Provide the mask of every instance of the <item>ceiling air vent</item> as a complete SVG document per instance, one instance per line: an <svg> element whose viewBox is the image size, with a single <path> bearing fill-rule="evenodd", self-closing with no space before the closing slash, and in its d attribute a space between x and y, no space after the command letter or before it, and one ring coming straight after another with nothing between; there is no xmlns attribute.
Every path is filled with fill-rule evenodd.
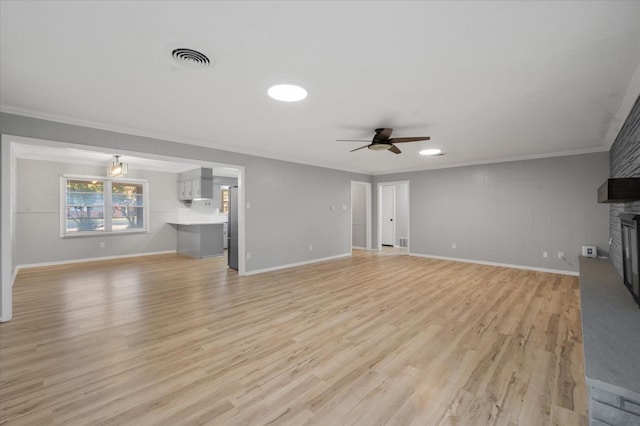
<svg viewBox="0 0 640 426"><path fill-rule="evenodd" d="M172 50L172 55L173 59L183 65L193 68L208 68L212 63L210 59L204 54L198 51L192 49L184 48L177 48Z"/></svg>

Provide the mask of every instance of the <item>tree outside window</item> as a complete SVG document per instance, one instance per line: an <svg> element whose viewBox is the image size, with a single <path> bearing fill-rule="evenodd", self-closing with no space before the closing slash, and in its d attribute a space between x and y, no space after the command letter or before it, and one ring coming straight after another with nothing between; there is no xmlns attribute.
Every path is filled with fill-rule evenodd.
<svg viewBox="0 0 640 426"><path fill-rule="evenodd" d="M61 236L88 235L99 233L119 233L148 231L148 182L140 180L113 179L102 177L90 177L62 176L61 187L63 203L61 226Z"/></svg>
<svg viewBox="0 0 640 426"><path fill-rule="evenodd" d="M76 232L104 230L104 183L100 181L74 180L68 180L66 188L66 232Z"/></svg>
<svg viewBox="0 0 640 426"><path fill-rule="evenodd" d="M144 228L143 203L143 184L112 182L112 230L135 229Z"/></svg>

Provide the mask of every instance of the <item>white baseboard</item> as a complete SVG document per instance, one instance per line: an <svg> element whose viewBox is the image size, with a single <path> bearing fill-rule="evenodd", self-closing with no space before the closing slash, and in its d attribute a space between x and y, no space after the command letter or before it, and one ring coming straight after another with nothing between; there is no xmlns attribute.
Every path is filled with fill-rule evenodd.
<svg viewBox="0 0 640 426"><path fill-rule="evenodd" d="M244 275L253 275L261 273L274 271L311 264L316 263L352 256L351 252L333 256L305 261L277 266L273 267L256 270L250 271L246 271Z"/></svg>
<svg viewBox="0 0 640 426"><path fill-rule="evenodd" d="M352 246L352 249L367 251L380 251L374 248L361 247L357 246Z"/></svg>
<svg viewBox="0 0 640 426"><path fill-rule="evenodd" d="M36 268L34 267L54 266L68 264L89 262L106 260L110 260L126 258L146 256L176 253L176 250L167 250L169 251L148 252L144 253L140 253L125 255L120 255L100 257L89 258L58 261L47 262L30 264L20 265L17 266L17 271L21 269Z"/></svg>
<svg viewBox="0 0 640 426"><path fill-rule="evenodd" d="M511 264L477 260L457 258L441 256L421 254L417 253L409 253L410 256L429 258L444 260L485 265L503 267L526 270L559 274L575 276L579 276L579 272L553 269Z"/></svg>
<svg viewBox="0 0 640 426"><path fill-rule="evenodd" d="M468 259L413 253L410 252L409 255L419 257L470 263L502 267L560 274L566 275L579 276L579 272L536 267L494 262ZM12 276L12 285L20 269L25 269L38 267L62 265L67 264L119 259L125 258L166 254L176 253L176 250L163 251L100 257L70 260L18 265ZM246 272L245 275L251 275L322 262L351 256L351 253L344 253L339 255L271 267ZM375 249L369 249L358 247L352 247L356 249L379 251Z"/></svg>

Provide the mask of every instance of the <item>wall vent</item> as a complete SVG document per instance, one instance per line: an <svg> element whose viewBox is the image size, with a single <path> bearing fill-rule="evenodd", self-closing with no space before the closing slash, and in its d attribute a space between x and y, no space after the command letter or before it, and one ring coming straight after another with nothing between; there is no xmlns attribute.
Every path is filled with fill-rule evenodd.
<svg viewBox="0 0 640 426"><path fill-rule="evenodd" d="M400 238L399 239L399 247L404 248L408 247L408 238L404 238L402 237Z"/></svg>

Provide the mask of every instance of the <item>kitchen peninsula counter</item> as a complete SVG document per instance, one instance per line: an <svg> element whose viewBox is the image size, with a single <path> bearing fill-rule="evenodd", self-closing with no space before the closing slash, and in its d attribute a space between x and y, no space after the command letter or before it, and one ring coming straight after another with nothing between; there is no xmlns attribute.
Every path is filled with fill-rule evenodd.
<svg viewBox="0 0 640 426"><path fill-rule="evenodd" d="M224 255L224 224L227 221L213 220L179 220L167 222L177 227L177 252L195 258L204 258Z"/></svg>

